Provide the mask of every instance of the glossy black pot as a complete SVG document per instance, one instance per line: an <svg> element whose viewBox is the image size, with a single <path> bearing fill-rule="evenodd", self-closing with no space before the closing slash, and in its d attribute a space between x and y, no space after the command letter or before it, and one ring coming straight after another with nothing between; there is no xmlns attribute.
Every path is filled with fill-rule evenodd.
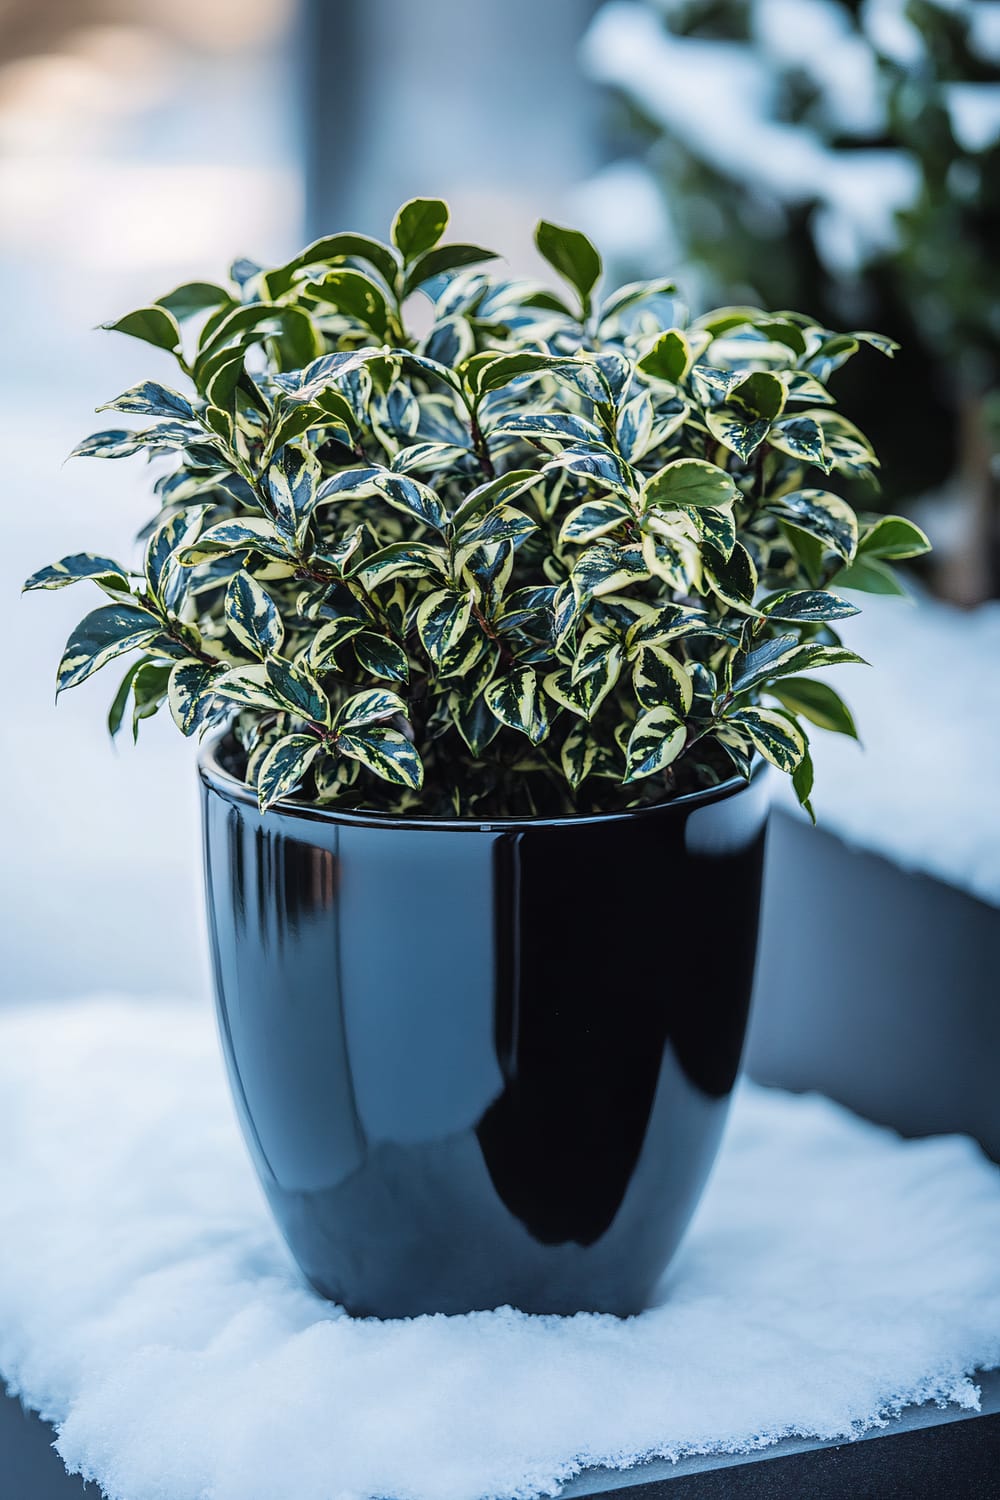
<svg viewBox="0 0 1000 1500"><path fill-rule="evenodd" d="M217 741L201 755L209 916L222 1040L242 1128L276 1220L309 1282L353 1313L391 1317L512 1305L534 1312L605 1311L623 1315L642 1310L682 1236L713 1162L739 1066L754 968L767 794L762 775L634 813L563 820L505 820L487 824L338 813L286 802L260 815L251 792L220 765Z"/></svg>

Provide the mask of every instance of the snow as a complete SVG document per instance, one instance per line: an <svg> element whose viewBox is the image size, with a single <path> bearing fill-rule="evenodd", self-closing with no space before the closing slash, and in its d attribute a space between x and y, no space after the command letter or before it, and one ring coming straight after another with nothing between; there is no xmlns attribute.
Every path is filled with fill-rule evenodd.
<svg viewBox="0 0 1000 1500"><path fill-rule="evenodd" d="M757 0L751 10L752 36L773 65L804 72L821 90L823 111L833 129L861 136L880 134L885 111L877 60L867 39L854 28L844 5L827 0Z"/></svg>
<svg viewBox="0 0 1000 1500"><path fill-rule="evenodd" d="M988 603L969 613L928 598L910 601L859 594L855 600L864 613L842 624L844 641L872 663L874 670L851 665L826 671L823 679L838 688L854 711L865 751L848 738L815 730L810 738L817 779L813 802L820 823L848 840L884 855L905 868L930 874L993 904L1000 905L1000 770L996 753L1000 738L1000 602ZM784 778L774 778L781 801L791 808L795 802Z"/></svg>
<svg viewBox="0 0 1000 1500"><path fill-rule="evenodd" d="M626 1466L645 1455L748 1451L788 1434L851 1437L909 1403L932 1399L976 1407L975 1369L1000 1366L1000 1172L960 1136L906 1143L817 1097L798 1098L745 1086L738 1097L719 1164L686 1243L653 1309L638 1317L529 1318L507 1308L466 1317L356 1322L303 1287L272 1227L235 1130L211 1022L188 1005L98 999L0 1011L0 1369L13 1390L59 1425L59 1450L69 1467L97 1480L112 1500L459 1500L549 1494L584 1465Z"/></svg>
<svg viewBox="0 0 1000 1500"><path fill-rule="evenodd" d="M641 110L716 171L784 204L817 200L829 223L820 250L830 249L835 270L851 271L880 253L891 251L897 243L895 215L913 202L920 186L919 168L909 152L887 149L846 152L829 149L809 127L772 119L779 76L767 51L744 44L671 35L651 10L633 0L611 0L596 15L583 43L583 62L595 79L622 90ZM824 76L836 76L839 93L850 93L857 70L857 38L846 37L824 65ZM778 37L780 15L774 4L761 13L770 39ZM808 36L792 30L783 44L786 57L803 48Z"/></svg>
<svg viewBox="0 0 1000 1500"><path fill-rule="evenodd" d="M1000 83L966 83L947 84L945 92L952 128L957 142L966 152L977 153L987 151L1000 142Z"/></svg>

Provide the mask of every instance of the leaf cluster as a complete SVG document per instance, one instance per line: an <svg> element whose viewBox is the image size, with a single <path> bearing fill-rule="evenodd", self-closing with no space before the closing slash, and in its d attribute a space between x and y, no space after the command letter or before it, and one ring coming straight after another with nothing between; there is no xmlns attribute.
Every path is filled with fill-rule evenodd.
<svg viewBox="0 0 1000 1500"><path fill-rule="evenodd" d="M50 590L87 578L106 596L72 633L57 673L60 692L124 655L132 658L109 711L111 732L167 708L185 736L229 724L233 762L266 807L291 794L318 804L453 816L564 815L634 807L747 774L756 755L789 773L807 806L812 778L806 723L854 735L851 714L814 669L859 658L842 646L835 625L856 611L838 589L897 590L891 564L926 549L923 533L903 519L858 515L832 485L877 470L865 435L837 411L826 380L863 343L893 353L875 334L838 335L798 313L730 306L688 321L668 280L633 284L599 295L601 258L584 235L543 221L535 242L560 279L558 291L485 269L496 257L483 247L445 242L446 204L419 198L398 211L389 244L351 233L325 237L279 268L236 262L226 284L192 282L109 325L173 356L183 389L146 380L103 408L134 420L89 436L75 452L110 459L142 453L156 462L156 514L146 528L141 568L84 553L39 570L25 587ZM418 295L431 306L430 328L419 338L410 329L410 302Z"/></svg>

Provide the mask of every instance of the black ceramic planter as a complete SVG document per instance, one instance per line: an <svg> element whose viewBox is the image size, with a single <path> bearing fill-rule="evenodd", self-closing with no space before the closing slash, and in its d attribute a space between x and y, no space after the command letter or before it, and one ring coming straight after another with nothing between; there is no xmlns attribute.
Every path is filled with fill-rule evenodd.
<svg viewBox="0 0 1000 1500"><path fill-rule="evenodd" d="M309 1282L354 1313L390 1317L514 1305L529 1312L634 1314L646 1305L690 1218L716 1154L743 1045L755 956L767 793L761 776L639 812L571 820L449 822L337 813L286 802L261 815L249 790L220 766L215 742L201 754L209 914L221 1032L241 1125L276 1219Z"/></svg>

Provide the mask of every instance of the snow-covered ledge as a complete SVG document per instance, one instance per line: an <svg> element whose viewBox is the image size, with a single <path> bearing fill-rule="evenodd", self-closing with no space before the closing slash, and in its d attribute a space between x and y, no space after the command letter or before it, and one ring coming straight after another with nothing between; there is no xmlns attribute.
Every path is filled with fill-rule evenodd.
<svg viewBox="0 0 1000 1500"><path fill-rule="evenodd" d="M819 824L849 842L885 856L906 870L927 874L1000 907L1000 601L966 612L929 598L904 600L866 595L856 598L864 613L842 624L845 642L872 663L872 670L855 666L832 669L823 677L840 691L854 711L863 745L816 729L810 738L817 778L813 801ZM779 804L795 810L795 798L783 784L777 790Z"/></svg>
<svg viewBox="0 0 1000 1500"><path fill-rule="evenodd" d="M354 1321L304 1288L272 1226L235 1129L211 1018L193 1006L94 1001L0 1011L0 1376L59 1427L59 1451L71 1468L97 1480L113 1500L367 1500L370 1496L441 1500L550 1494L584 1466L624 1467L646 1456L753 1451L786 1436L853 1437L910 1403L936 1399L975 1407L974 1370L1000 1366L1000 1171L960 1137L905 1143L819 1098L797 1098L748 1086L738 1099L719 1165L691 1232L654 1308L640 1317L530 1318L510 1310L388 1323Z"/></svg>

